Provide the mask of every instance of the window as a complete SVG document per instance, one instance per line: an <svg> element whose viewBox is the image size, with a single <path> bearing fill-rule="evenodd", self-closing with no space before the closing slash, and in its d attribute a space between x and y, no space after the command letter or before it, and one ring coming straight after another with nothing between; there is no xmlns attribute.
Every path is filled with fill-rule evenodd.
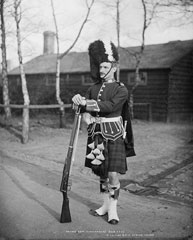
<svg viewBox="0 0 193 240"><path fill-rule="evenodd" d="M139 85L147 85L147 72L140 72L139 74L140 82L139 80ZM135 82L135 72L132 72L128 73L128 85L133 85Z"/></svg>
<svg viewBox="0 0 193 240"><path fill-rule="evenodd" d="M45 75L44 77L46 84L46 86L55 86L56 84L56 77L51 75Z"/></svg>
<svg viewBox="0 0 193 240"><path fill-rule="evenodd" d="M21 78L19 77L16 78L17 86L20 86L21 84Z"/></svg>
<svg viewBox="0 0 193 240"><path fill-rule="evenodd" d="M84 85L88 86L93 84L93 81L90 75L82 75L82 85Z"/></svg>
<svg viewBox="0 0 193 240"><path fill-rule="evenodd" d="M69 74L65 74L67 75L64 75L63 79L65 83L65 80L68 85L70 82L70 78Z"/></svg>

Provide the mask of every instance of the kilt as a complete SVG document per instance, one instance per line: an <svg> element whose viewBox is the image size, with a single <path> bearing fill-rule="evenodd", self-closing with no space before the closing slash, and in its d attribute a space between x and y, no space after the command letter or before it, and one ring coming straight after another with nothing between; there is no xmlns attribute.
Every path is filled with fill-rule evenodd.
<svg viewBox="0 0 193 240"><path fill-rule="evenodd" d="M108 172L117 172L121 174L125 174L127 170L126 154L124 141L125 140L121 137L114 141L109 140L107 144L107 148L108 168Z"/></svg>
<svg viewBox="0 0 193 240"><path fill-rule="evenodd" d="M103 154L105 159L101 166L97 166L100 167L98 168L103 167L104 169L103 173L99 173L93 170L93 164L91 163L93 160L86 157L85 162L85 166L92 169L95 174L99 176L104 178L108 177L108 172L116 172L121 174L125 174L127 170L126 151L125 143L123 137L120 137L114 141L112 140L105 140L99 132L92 137L88 137L87 144L87 148L86 155L88 155L91 151L91 149L89 149L88 145L94 142L96 142L96 138L99 144L103 143L104 145L104 149Z"/></svg>

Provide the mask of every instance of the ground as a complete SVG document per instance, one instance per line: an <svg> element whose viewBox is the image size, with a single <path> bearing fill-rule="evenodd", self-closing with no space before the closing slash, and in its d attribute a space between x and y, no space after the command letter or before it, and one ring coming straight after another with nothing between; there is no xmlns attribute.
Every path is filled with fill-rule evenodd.
<svg viewBox="0 0 193 240"><path fill-rule="evenodd" d="M126 189L137 193L138 190L142 190L141 186L146 187L150 186L154 189L157 189L159 194L177 197L178 195L180 201L186 200L193 201L192 161L193 153L193 125L188 123L184 124L171 124L133 120L133 126L135 146L136 156L127 159L128 165L128 170L127 174L120 176L122 183L122 188L126 187ZM1 147L8 152L12 151L15 157L20 158L22 154L27 158L33 157L38 159L42 157L50 161L63 163L65 159L68 148L72 125L72 120L67 120L67 128L63 129L58 128L59 124L59 118L55 115L41 115L31 119L30 124L29 142L25 145L21 144L21 119L15 117L12 122L12 127L6 130L1 131ZM92 174L90 170L84 167L85 146L87 136L86 127L82 123L76 154L76 159L73 166L77 170L83 174Z"/></svg>
<svg viewBox="0 0 193 240"><path fill-rule="evenodd" d="M187 206L192 208L193 198L193 161L193 125L188 123L180 124L149 122L133 120L133 129L134 135L136 156L127 159L128 163L128 173L120 176L122 190L131 194L145 197L153 201L156 199L164 199L182 206ZM30 119L30 132L28 144L22 144L20 139L21 135L21 119L15 118L9 127L5 128L1 118L0 139L0 155L4 162L11 162L11 159L15 159L14 166L20 167L22 161L34 165L43 167L49 171L53 171L61 174L63 164L68 150L68 146L71 132L72 121L69 121L66 128L59 128L59 119L57 115L43 115ZM89 178L93 181L98 181L97 177L94 176L90 170L84 167L84 163L85 147L87 135L85 126L83 124L79 136L75 158L72 170L72 178L76 180L76 176ZM36 174L36 181L45 182L46 175ZM26 170L30 175L30 169ZM60 165L60 171L57 170Z"/></svg>

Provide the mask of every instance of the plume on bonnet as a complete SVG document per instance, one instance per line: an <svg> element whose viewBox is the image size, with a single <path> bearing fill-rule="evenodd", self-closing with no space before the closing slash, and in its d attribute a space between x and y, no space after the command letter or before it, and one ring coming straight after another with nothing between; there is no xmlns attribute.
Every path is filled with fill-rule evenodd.
<svg viewBox="0 0 193 240"><path fill-rule="evenodd" d="M89 45L88 52L89 52L90 64L91 76L94 80L98 80L100 78L99 71L99 65L103 62L118 62L119 59L117 49L113 43L111 42L106 42L101 40L97 40L95 41Z"/></svg>

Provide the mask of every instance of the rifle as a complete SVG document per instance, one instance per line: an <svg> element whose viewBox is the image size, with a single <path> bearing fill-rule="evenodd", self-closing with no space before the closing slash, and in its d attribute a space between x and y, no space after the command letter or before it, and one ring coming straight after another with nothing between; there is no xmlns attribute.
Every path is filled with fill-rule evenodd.
<svg viewBox="0 0 193 240"><path fill-rule="evenodd" d="M72 131L69 145L66 160L65 158L65 163L64 165L62 179L60 189L63 195L63 200L62 209L61 213L60 222L63 223L71 222L71 217L69 205L69 199L67 193L69 185L69 177L71 172L71 168L74 158L74 154L77 141L80 124L81 117L80 112L80 107L77 107L77 109L75 109L75 116Z"/></svg>

